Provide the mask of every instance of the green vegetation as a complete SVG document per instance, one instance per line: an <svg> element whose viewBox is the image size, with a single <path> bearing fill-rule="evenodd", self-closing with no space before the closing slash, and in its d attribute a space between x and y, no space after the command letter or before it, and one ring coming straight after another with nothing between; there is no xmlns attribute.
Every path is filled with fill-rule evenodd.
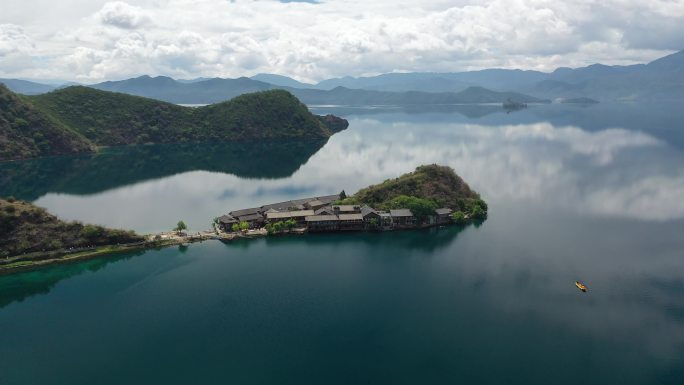
<svg viewBox="0 0 684 385"><path fill-rule="evenodd" d="M65 222L28 202L8 198L0 200L0 257L9 258L25 254L36 253L35 257L39 258L41 254L49 252L66 252L72 249L93 248L93 247L142 242L144 238L130 231L108 229L100 226L87 225L77 222Z"/></svg>
<svg viewBox="0 0 684 385"><path fill-rule="evenodd" d="M387 180L380 184L367 187L361 190L352 196L339 201L344 204L366 204L377 209L387 210L402 208L409 208L417 218L422 219L433 214L436 208L447 207L462 214L465 220L487 218L487 205L450 167L434 165L419 166L414 172L403 175L398 178Z"/></svg>
<svg viewBox="0 0 684 385"><path fill-rule="evenodd" d="M178 222L176 226L173 230L174 231L178 233L180 233L186 230L187 230L187 226L182 220Z"/></svg>
<svg viewBox="0 0 684 385"><path fill-rule="evenodd" d="M0 160L14 159L92 151L98 146L109 146L151 143L165 143L298 138L317 139L330 137L333 133L346 128L348 124L345 120L332 116L321 117L311 114L305 105L287 91L275 90L242 95L229 101L198 108L192 108L140 97L103 91L85 87L71 87L36 96L19 96L0 85Z"/></svg>
<svg viewBox="0 0 684 385"><path fill-rule="evenodd" d="M95 149L91 142L77 132L69 128L59 121L35 106L28 97L15 94L8 90L4 85L0 84L0 160L35 157L50 155L58 155L82 152L91 152Z"/></svg>
<svg viewBox="0 0 684 385"><path fill-rule="evenodd" d="M264 227L269 235L274 234L280 233L284 231L293 229L297 223L294 219L290 219L286 221L279 221L274 223L268 224Z"/></svg>

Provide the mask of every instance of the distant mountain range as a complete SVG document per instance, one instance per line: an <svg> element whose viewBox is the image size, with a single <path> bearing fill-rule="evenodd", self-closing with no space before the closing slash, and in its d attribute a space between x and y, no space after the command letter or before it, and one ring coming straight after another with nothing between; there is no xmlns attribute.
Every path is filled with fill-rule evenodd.
<svg viewBox="0 0 684 385"><path fill-rule="evenodd" d="M499 103L509 99L529 103L555 99L589 98L603 101L618 100L684 100L684 50L648 63L626 66L609 66L597 64L575 69L560 68L550 73L535 71L496 69L451 73L392 73L369 77L347 77L324 80L316 84L303 83L286 76L271 74L259 74L249 78L226 79L216 78L208 79L176 80L166 77L153 77L145 76L119 81L110 81L89 86L97 89L127 93L182 104L202 104L223 101L245 93L275 89L287 89L305 103L312 105L330 104L339 105L404 105L490 103ZM0 79L13 91L26 94L36 94L46 92L56 88L48 85L11 79Z"/></svg>

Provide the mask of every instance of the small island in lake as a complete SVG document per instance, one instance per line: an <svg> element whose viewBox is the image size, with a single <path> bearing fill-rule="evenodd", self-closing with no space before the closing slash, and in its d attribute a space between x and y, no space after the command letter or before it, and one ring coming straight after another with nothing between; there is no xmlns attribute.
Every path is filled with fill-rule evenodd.
<svg viewBox="0 0 684 385"><path fill-rule="evenodd" d="M363 189L348 198L344 192L333 195L300 199L233 211L216 219L217 229L223 233L223 239L230 239L251 229L253 234L259 235L293 232L372 231L382 231L400 229L414 229L451 224L464 224L474 221L487 219L487 205L450 167L435 165L419 166L415 171Z"/></svg>

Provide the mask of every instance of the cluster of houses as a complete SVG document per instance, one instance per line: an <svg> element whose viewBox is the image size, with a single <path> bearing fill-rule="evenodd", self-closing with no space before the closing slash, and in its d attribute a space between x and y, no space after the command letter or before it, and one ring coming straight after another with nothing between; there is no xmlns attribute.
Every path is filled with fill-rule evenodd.
<svg viewBox="0 0 684 385"><path fill-rule="evenodd" d="M270 223L293 220L299 228L304 228L312 232L382 230L405 229L432 226L450 223L452 210L448 208L437 209L435 214L419 222L409 209L400 209L385 211L376 210L366 205L337 205L333 203L341 199L340 194L295 200L266 205L259 207L233 211L218 218L218 225L226 232L232 231L233 225L246 221L251 229L261 228Z"/></svg>

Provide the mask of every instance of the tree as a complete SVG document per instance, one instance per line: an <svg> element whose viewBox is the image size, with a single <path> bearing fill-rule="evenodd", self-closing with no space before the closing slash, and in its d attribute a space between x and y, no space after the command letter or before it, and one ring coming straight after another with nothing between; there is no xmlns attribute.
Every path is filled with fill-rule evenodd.
<svg viewBox="0 0 684 385"><path fill-rule="evenodd" d="M233 232L239 232L240 230L240 225L238 223L234 223L231 228Z"/></svg>
<svg viewBox="0 0 684 385"><path fill-rule="evenodd" d="M378 224L378 222L377 218L371 218L369 222L370 228L374 228L373 229L377 228Z"/></svg>
<svg viewBox="0 0 684 385"><path fill-rule="evenodd" d="M187 230L187 226L182 220L178 222L175 229L173 230L176 231L178 233L180 233L185 230Z"/></svg>
<svg viewBox="0 0 684 385"><path fill-rule="evenodd" d="M343 200L347 198L347 195L343 189L339 195L340 195L340 200Z"/></svg>
<svg viewBox="0 0 684 385"><path fill-rule="evenodd" d="M289 230L295 227L297 223L294 219L289 219L284 223L285 227Z"/></svg>
<svg viewBox="0 0 684 385"><path fill-rule="evenodd" d="M241 221L239 224L239 226L240 230L244 231L248 230L250 226L248 222L244 221Z"/></svg>
<svg viewBox="0 0 684 385"><path fill-rule="evenodd" d="M415 217L421 220L425 219L428 215L434 215L437 204L431 200L414 197L412 196L401 195L390 200L388 204L390 209L409 209Z"/></svg>
<svg viewBox="0 0 684 385"><path fill-rule="evenodd" d="M454 211L456 212L452 213L452 220L457 224L465 224L466 220L465 215L462 211Z"/></svg>

